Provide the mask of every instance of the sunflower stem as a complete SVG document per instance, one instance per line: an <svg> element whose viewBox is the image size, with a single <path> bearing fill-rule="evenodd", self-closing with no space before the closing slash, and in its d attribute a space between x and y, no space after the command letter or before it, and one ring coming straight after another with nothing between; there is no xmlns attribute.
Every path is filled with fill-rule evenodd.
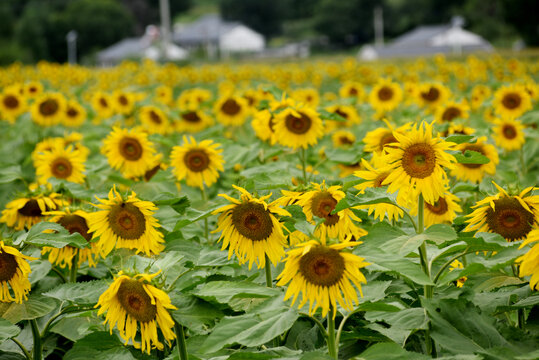
<svg viewBox="0 0 539 360"><path fill-rule="evenodd" d="M306 159L305 152L305 148L301 147L300 153L300 157L302 164L303 179L304 185L307 185L306 165Z"/></svg>
<svg viewBox="0 0 539 360"><path fill-rule="evenodd" d="M523 329L525 324L525 317L524 310L523 308L519 308L517 311L517 315L518 315L517 319L518 327L519 329Z"/></svg>
<svg viewBox="0 0 539 360"><path fill-rule="evenodd" d="M177 347L178 355L180 360L188 360L188 355L186 346L184 330L182 326L176 322L175 321L174 326L177 339Z"/></svg>
<svg viewBox="0 0 539 360"><path fill-rule="evenodd" d="M75 252L75 256L72 261L72 265L70 271L70 273L69 282L76 283L77 281L77 277L79 258L79 254L80 250L76 248Z"/></svg>
<svg viewBox="0 0 539 360"><path fill-rule="evenodd" d="M56 273L63 282L63 283L67 283L68 282L66 277L65 276L59 269L52 265L51 270Z"/></svg>
<svg viewBox="0 0 539 360"><path fill-rule="evenodd" d="M23 344L16 339L15 338L11 338L11 339L21 350L24 354L27 360L32 360L32 358L30 354L26 348L25 348Z"/></svg>
<svg viewBox="0 0 539 360"><path fill-rule="evenodd" d="M208 242L208 244L210 243L209 230L208 219L206 216L204 219L204 225L205 237ZM204 187L201 188L201 193L202 199L205 205L207 201L207 196Z"/></svg>
<svg viewBox="0 0 539 360"><path fill-rule="evenodd" d="M42 360L42 346L41 337L40 333L39 328L35 319L31 319L30 322L33 338L33 360Z"/></svg>
<svg viewBox="0 0 539 360"><path fill-rule="evenodd" d="M273 286L273 280L271 270L271 264L267 254L265 254L265 270L266 284L268 288L272 288Z"/></svg>
<svg viewBox="0 0 539 360"><path fill-rule="evenodd" d="M336 344L335 324L334 313L336 310L330 305L330 309L327 315L327 328L328 326L327 332L328 336L327 339L327 343L329 356L335 359L338 359L338 344Z"/></svg>
<svg viewBox="0 0 539 360"><path fill-rule="evenodd" d="M310 315L306 313L300 312L299 314L302 316L310 318L319 328L319 329L326 340L327 340L328 335L326 329L320 320L319 320L313 316Z"/></svg>

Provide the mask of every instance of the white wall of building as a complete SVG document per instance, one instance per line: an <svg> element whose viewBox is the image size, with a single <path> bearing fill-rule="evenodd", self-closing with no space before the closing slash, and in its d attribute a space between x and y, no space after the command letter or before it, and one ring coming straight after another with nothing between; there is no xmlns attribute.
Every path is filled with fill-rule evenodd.
<svg viewBox="0 0 539 360"><path fill-rule="evenodd" d="M262 51L265 47L265 40L263 36L243 25L238 25L226 33L221 35L219 41L219 46L221 51L226 53L235 52L255 52Z"/></svg>

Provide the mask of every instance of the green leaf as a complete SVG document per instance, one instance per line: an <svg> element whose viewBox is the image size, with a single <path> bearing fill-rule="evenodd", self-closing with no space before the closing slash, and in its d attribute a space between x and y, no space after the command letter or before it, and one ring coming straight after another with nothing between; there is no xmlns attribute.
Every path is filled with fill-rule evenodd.
<svg viewBox="0 0 539 360"><path fill-rule="evenodd" d="M365 315L365 319L372 321L383 321L387 323L392 327L404 330L427 329L428 321L426 310L422 308L410 308L408 309L404 309L397 312L392 312L376 311L370 312Z"/></svg>
<svg viewBox="0 0 539 360"><path fill-rule="evenodd" d="M22 320L30 320L38 318L48 314L57 308L57 304L56 300L38 294L34 294L21 304L13 303L0 303L0 316L14 324L15 324Z"/></svg>
<svg viewBox="0 0 539 360"><path fill-rule="evenodd" d="M334 148L329 149L325 149L325 153L328 159L335 162L349 164L354 164L359 162L362 156L362 152L356 150L350 149Z"/></svg>
<svg viewBox="0 0 539 360"><path fill-rule="evenodd" d="M355 197L353 194L347 193L346 197L340 200L337 204L335 208L332 212L333 215L344 209L361 205L368 205L380 203L387 203L391 204L396 205L395 194L389 194L385 191L386 187L381 188L367 188L363 194L359 194Z"/></svg>
<svg viewBox="0 0 539 360"><path fill-rule="evenodd" d="M486 291L491 291L498 288L506 286L517 285L527 283L517 277L504 275L499 276L494 276L477 285L474 289L479 292Z"/></svg>
<svg viewBox="0 0 539 360"><path fill-rule="evenodd" d="M375 265L368 266L371 271L374 271L378 270L395 272L403 276L420 285L433 285L432 281L423 271L420 265L409 260L400 258L399 256L382 253L378 254L378 255L364 254L366 261ZM361 252L357 253L361 255Z"/></svg>
<svg viewBox="0 0 539 360"><path fill-rule="evenodd" d="M186 211L186 209L190 206L190 202L187 196L179 197L175 196L174 194L165 192L166 193L161 193L151 201L157 206L163 206L167 205L173 208L178 214L183 215Z"/></svg>
<svg viewBox="0 0 539 360"><path fill-rule="evenodd" d="M196 296L208 301L224 304L228 304L232 299L243 298L262 298L273 297L280 293L279 289L270 288L245 281L243 282L219 281L212 281L193 291L192 293Z"/></svg>
<svg viewBox="0 0 539 360"><path fill-rule="evenodd" d="M56 322L50 329L51 332L61 335L74 342L75 342L97 330L105 331L102 319L97 317L95 311L87 311L89 312L66 315Z"/></svg>
<svg viewBox="0 0 539 360"><path fill-rule="evenodd" d="M0 167L2 170L0 174L0 184L3 184L10 183L18 179L23 179L23 175L22 173L21 166L19 165L13 165L9 166L5 165L3 165Z"/></svg>
<svg viewBox="0 0 539 360"><path fill-rule="evenodd" d="M363 352L358 356L358 360L427 360L432 358L426 355L421 354L407 351L397 344L388 342L386 343L378 343L369 347L368 349Z"/></svg>
<svg viewBox="0 0 539 360"><path fill-rule="evenodd" d="M78 248L87 248L90 244L77 232L71 234L60 224L49 222L40 222L32 227L27 234L23 235L17 239L17 242L24 241L24 243L39 246L47 246L57 248L61 248L67 246L67 245ZM42 233L47 230L53 230L53 233Z"/></svg>
<svg viewBox="0 0 539 360"><path fill-rule="evenodd" d="M427 228L424 232L425 236L426 236L427 240L431 241L439 245L445 242L450 241L457 239L457 234L453 228L449 225L445 224L436 224Z"/></svg>
<svg viewBox="0 0 539 360"><path fill-rule="evenodd" d="M318 112L320 116L320 118L324 120L328 120L340 122L344 122L348 120L337 113L331 112L330 112L324 109L319 109Z"/></svg>
<svg viewBox="0 0 539 360"><path fill-rule="evenodd" d="M476 136L470 135L465 135L457 134L455 135L451 135L445 138L445 141L450 142L457 143L455 144L460 144L468 142Z"/></svg>
<svg viewBox="0 0 539 360"><path fill-rule="evenodd" d="M62 301L68 301L76 303L79 305L86 304L96 304L102 293L106 291L109 286L110 282L106 280L95 280L95 281L72 283L68 283L62 284L44 293L42 295Z"/></svg>
<svg viewBox="0 0 539 360"><path fill-rule="evenodd" d="M200 334L207 334L214 325L217 320L221 319L224 315L221 311L211 304L195 297L182 294L179 292L172 292L170 295L172 304L176 306L179 309L172 311L173 318L179 323L195 333Z"/></svg>
<svg viewBox="0 0 539 360"><path fill-rule="evenodd" d="M454 154L455 158L457 159L458 163L467 164L486 164L490 162L490 159L487 157L478 152L470 150L465 150L464 154L458 153Z"/></svg>
<svg viewBox="0 0 539 360"><path fill-rule="evenodd" d="M109 332L100 331L102 332L94 332L77 341L69 351L63 357L64 360L85 360L89 359L110 360L136 360L127 347L118 339L116 335L109 334Z"/></svg>
<svg viewBox="0 0 539 360"><path fill-rule="evenodd" d="M539 295L534 295L521 300L512 305L514 307L524 307L533 306L539 304Z"/></svg>
<svg viewBox="0 0 539 360"><path fill-rule="evenodd" d="M21 330L18 326L14 325L7 320L0 318L0 343L8 339L15 337L19 334Z"/></svg>

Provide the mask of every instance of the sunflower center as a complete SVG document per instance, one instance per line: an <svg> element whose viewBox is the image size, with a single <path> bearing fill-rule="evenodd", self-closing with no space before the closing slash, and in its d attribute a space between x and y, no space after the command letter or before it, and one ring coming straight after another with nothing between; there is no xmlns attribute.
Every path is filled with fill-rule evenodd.
<svg viewBox="0 0 539 360"><path fill-rule="evenodd" d="M127 104L129 103L127 99L124 95L121 95L118 99L119 103L123 106L129 105Z"/></svg>
<svg viewBox="0 0 539 360"><path fill-rule="evenodd" d="M482 146L477 144L473 145L467 145L463 151L461 152L464 153L465 153L466 150L475 151L483 155L486 155L484 150ZM484 164L464 164L464 163L460 165L462 165L468 168L473 169L479 168Z"/></svg>
<svg viewBox="0 0 539 360"><path fill-rule="evenodd" d="M448 210L448 205L446 201L443 197L440 197L434 204L430 204L426 202L425 201L425 205L429 211L433 213L438 215L442 215L446 213Z"/></svg>
<svg viewBox="0 0 539 360"><path fill-rule="evenodd" d="M61 225L72 234L76 232L82 236L88 241L90 241L92 237L91 234L88 234L88 226L86 221L82 216L76 215L70 214L72 215L65 215L58 220L58 223Z"/></svg>
<svg viewBox="0 0 539 360"><path fill-rule="evenodd" d="M343 258L337 250L322 246L318 246L313 248L306 254L301 257L299 264L299 269L304 278L311 284L327 287L337 284L343 277L345 265Z"/></svg>
<svg viewBox="0 0 539 360"><path fill-rule="evenodd" d="M210 162L210 158L204 150L200 149L192 149L185 154L184 159L185 164L191 171L196 172L201 172L205 170L209 167Z"/></svg>
<svg viewBox="0 0 539 360"><path fill-rule="evenodd" d="M296 134L303 134L309 131L310 127L311 129L312 122L310 118L304 114L299 111L300 117L297 117L291 114L286 116L285 122L287 129Z"/></svg>
<svg viewBox="0 0 539 360"><path fill-rule="evenodd" d="M146 229L146 221L143 213L134 205L130 203L123 203L112 206L108 216L109 226L116 235L124 239L130 240L139 239L144 233Z"/></svg>
<svg viewBox="0 0 539 360"><path fill-rule="evenodd" d="M373 182L373 187L378 188L383 186L382 184L385 179L390 175L388 174L390 173L386 172L378 175Z"/></svg>
<svg viewBox="0 0 539 360"><path fill-rule="evenodd" d="M224 113L228 115L233 116L237 114L241 111L241 107L240 106L235 100L231 99L227 99L223 104L221 107L221 109Z"/></svg>
<svg viewBox="0 0 539 360"><path fill-rule="evenodd" d="M156 174L161 167L161 165L159 164L157 165L151 169L145 172L144 176L144 180L146 181L150 181L152 177Z"/></svg>
<svg viewBox="0 0 539 360"><path fill-rule="evenodd" d="M106 99L102 97L99 100L99 104L103 107L108 107L108 103Z"/></svg>
<svg viewBox="0 0 539 360"><path fill-rule="evenodd" d="M461 116L461 110L455 107L449 107L443 112L442 116L442 120L445 121L452 121L452 120Z"/></svg>
<svg viewBox="0 0 539 360"><path fill-rule="evenodd" d="M345 136L341 136L339 139L340 143L344 145L352 145L354 143L349 137Z"/></svg>
<svg viewBox="0 0 539 360"><path fill-rule="evenodd" d="M436 164L436 159L435 152L431 145L424 143L417 143L419 144L414 144L404 150L402 161L402 165L407 174L411 177L421 179L429 176L434 171Z"/></svg>
<svg viewBox="0 0 539 360"><path fill-rule="evenodd" d="M490 206L486 213L486 221L490 230L499 234L509 241L514 241L523 238L531 231L534 220L533 214L525 209L518 200L512 197L503 197L497 200L494 200L495 211Z"/></svg>
<svg viewBox="0 0 539 360"><path fill-rule="evenodd" d="M318 217L326 219L324 223L327 227L335 224L340 220L338 214L330 214L335 208L337 204L337 200L333 198L333 197L330 193L326 191L322 191L317 194L312 198L311 203L311 209L313 214Z"/></svg>
<svg viewBox="0 0 539 360"><path fill-rule="evenodd" d="M48 99L44 101L39 105L39 111L42 115L47 116L51 116L55 114L58 111L59 105L57 101L53 99Z"/></svg>
<svg viewBox="0 0 539 360"><path fill-rule="evenodd" d="M6 107L10 109L14 109L18 108L19 104L19 100L14 96L12 95L8 95L4 97L3 102Z"/></svg>
<svg viewBox="0 0 539 360"><path fill-rule="evenodd" d="M358 95L358 90L356 88L352 87L352 89L351 87L348 93L350 94L348 95L354 96Z"/></svg>
<svg viewBox="0 0 539 360"><path fill-rule="evenodd" d="M348 119L348 114L345 112L339 109L338 109L334 112L345 119Z"/></svg>
<svg viewBox="0 0 539 360"><path fill-rule="evenodd" d="M158 124L162 124L162 120L161 118L155 111L151 110L149 113L150 119L153 123Z"/></svg>
<svg viewBox="0 0 539 360"><path fill-rule="evenodd" d="M11 254L3 252L4 253L0 253L0 282L7 281L11 280L16 273L18 267L15 256Z"/></svg>
<svg viewBox="0 0 539 360"><path fill-rule="evenodd" d="M502 102L503 106L508 109L512 110L513 109L518 108L521 103L521 99L518 93L508 93L503 97Z"/></svg>
<svg viewBox="0 0 539 360"><path fill-rule="evenodd" d="M37 201L38 200L32 199L26 202L26 203L22 208L18 209L18 213L19 213L24 216L33 217L38 217L42 216L42 212ZM48 211L48 206L47 209Z"/></svg>
<svg viewBox="0 0 539 360"><path fill-rule="evenodd" d="M237 205L232 211L232 222L235 228L240 234L249 239L255 241L263 240L269 237L273 231L273 224L268 210L266 210L262 204L251 202L247 202Z"/></svg>
<svg viewBox="0 0 539 360"><path fill-rule="evenodd" d="M28 91L31 93L35 93L37 92L37 88L33 86L29 87Z"/></svg>
<svg viewBox="0 0 539 360"><path fill-rule="evenodd" d="M57 178L64 179L68 178L72 173L73 169L71 162L67 159L63 157L59 157L54 160L51 164L50 169L53 176Z"/></svg>
<svg viewBox="0 0 539 360"><path fill-rule="evenodd" d="M392 99L393 97L393 91L390 87L384 86L378 91L378 96L379 100L384 101L388 101Z"/></svg>
<svg viewBox="0 0 539 360"><path fill-rule="evenodd" d="M72 118L76 117L79 113L75 108L70 107L69 109L68 107L67 113L66 111L67 115L67 116Z"/></svg>
<svg viewBox="0 0 539 360"><path fill-rule="evenodd" d="M143 323L149 322L156 319L157 310L156 305L151 304L151 299L144 289L142 283L136 280L124 280L118 288L117 297L121 305L126 312L137 320Z"/></svg>
<svg viewBox="0 0 539 360"><path fill-rule="evenodd" d="M430 87L428 91L424 92L420 92L422 93L420 94L423 99L428 102L434 102L438 99L440 95L440 91L437 89L433 87Z"/></svg>
<svg viewBox="0 0 539 360"><path fill-rule="evenodd" d="M142 145L140 143L137 139L129 137L125 137L121 139L119 146L119 151L122 156L126 159L132 161L137 161L142 157L143 151Z"/></svg>
<svg viewBox="0 0 539 360"><path fill-rule="evenodd" d="M514 126L509 124L505 124L502 129L502 132L505 138L509 139L513 139L517 136L517 132Z"/></svg>
<svg viewBox="0 0 539 360"><path fill-rule="evenodd" d="M379 145L380 151L382 151L385 145L392 143L397 142L397 140L392 133L393 132L389 132L383 136L380 141Z"/></svg>
<svg viewBox="0 0 539 360"><path fill-rule="evenodd" d="M190 111L192 112L188 112L181 115L184 120L191 123L197 123L201 122L201 119L195 111Z"/></svg>

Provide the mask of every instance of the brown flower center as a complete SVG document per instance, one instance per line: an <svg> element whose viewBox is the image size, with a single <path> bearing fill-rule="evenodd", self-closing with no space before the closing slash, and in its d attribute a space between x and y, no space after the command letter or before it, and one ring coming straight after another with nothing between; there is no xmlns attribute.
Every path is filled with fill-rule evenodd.
<svg viewBox="0 0 539 360"><path fill-rule="evenodd" d="M150 109L149 114L150 120L154 123L159 125L162 124L162 120L161 118L155 111L151 110Z"/></svg>
<svg viewBox="0 0 539 360"><path fill-rule="evenodd" d="M161 167L161 165L159 164L157 165L151 169L145 172L144 176L144 180L146 181L150 181L152 177L156 174Z"/></svg>
<svg viewBox="0 0 539 360"><path fill-rule="evenodd" d="M430 87L428 91L425 92L421 92L420 94L423 99L428 102L435 102L440 96L440 91L434 87Z"/></svg>
<svg viewBox="0 0 539 360"><path fill-rule="evenodd" d="M351 96L355 96L358 95L359 92L357 91L359 90L354 87L351 87L349 90L348 94Z"/></svg>
<svg viewBox="0 0 539 360"><path fill-rule="evenodd" d="M511 140L517 137L517 132L516 128L513 125L509 124L505 124L504 126L503 124L502 132L505 138Z"/></svg>
<svg viewBox="0 0 539 360"><path fill-rule="evenodd" d="M434 204L430 204L426 202L424 203L427 209L431 212L437 215L441 215L445 214L448 210L448 205L446 201L443 197L440 197Z"/></svg>
<svg viewBox="0 0 539 360"><path fill-rule="evenodd" d="M138 139L130 137L123 137L119 144L119 151L122 156L127 160L131 161L135 161L139 160L142 156L143 152L143 148Z"/></svg>
<svg viewBox="0 0 539 360"><path fill-rule="evenodd" d="M79 113L75 108L71 107L69 107L66 112L67 116L73 118L75 118Z"/></svg>
<svg viewBox="0 0 539 360"><path fill-rule="evenodd" d="M389 176L389 172L387 172L379 174L373 182L373 187L376 188L384 186L382 184L385 179Z"/></svg>
<svg viewBox="0 0 539 360"><path fill-rule="evenodd" d="M61 217L57 222L61 225L72 234L76 232L80 234L88 241L91 241L92 235L88 233L88 226L86 220L82 217L78 215L71 214L69 215L65 215Z"/></svg>
<svg viewBox="0 0 539 360"><path fill-rule="evenodd" d="M8 95L3 98L3 102L6 107L10 109L14 109L18 108L20 103L16 96L10 95Z"/></svg>
<svg viewBox="0 0 539 360"><path fill-rule="evenodd" d="M102 96L99 100L99 104L103 107L106 107L104 108L108 107L108 103L106 99L103 97Z"/></svg>
<svg viewBox="0 0 539 360"><path fill-rule="evenodd" d="M348 114L344 111L340 110L342 109L339 109L335 110L335 113L344 118L344 119L348 119Z"/></svg>
<svg viewBox="0 0 539 360"><path fill-rule="evenodd" d="M108 219L109 225L112 230L118 237L129 240L138 239L143 235L146 229L146 223L144 215L138 207L130 203L123 203L112 206L109 212Z"/></svg>
<svg viewBox="0 0 539 360"><path fill-rule="evenodd" d="M318 217L326 219L323 223L327 226L335 225L339 220L339 214L330 214L335 208L337 204L337 200L327 191L322 191L313 196L311 203L311 209L313 214Z"/></svg>
<svg viewBox="0 0 539 360"><path fill-rule="evenodd" d="M380 140L379 147L380 151L382 151L386 145L397 142L397 140L394 136L392 132L388 130L388 134L387 132Z"/></svg>
<svg viewBox="0 0 539 360"><path fill-rule="evenodd" d="M149 322L156 319L157 310L156 305L152 304L150 296L146 292L141 282L134 280L124 280L118 288L117 297L118 300L126 312L137 320L143 323Z"/></svg>
<svg viewBox="0 0 539 360"><path fill-rule="evenodd" d="M384 86L383 87L379 89L378 93L377 93L379 100L384 101L388 101L392 99L393 97L393 91L390 87Z"/></svg>
<svg viewBox="0 0 539 360"><path fill-rule="evenodd" d="M465 153L466 150L475 151L483 155L486 155L482 145L476 144L469 144L471 145L466 145L466 146L462 151L462 153ZM460 165L462 165L466 167L471 169L475 169L480 168L480 167L485 164L466 164L464 163Z"/></svg>
<svg viewBox="0 0 539 360"><path fill-rule="evenodd" d="M191 123L197 123L201 122L201 119L195 111L191 111L181 115L184 120Z"/></svg>
<svg viewBox="0 0 539 360"><path fill-rule="evenodd" d="M44 101L39 105L39 113L45 116L51 116L57 113L59 106L58 102L54 99L48 99Z"/></svg>
<svg viewBox="0 0 539 360"><path fill-rule="evenodd" d="M299 270L308 283L325 287L329 287L338 283L342 278L344 273L345 267L344 259L337 250L321 246L317 246L312 248L309 252L301 257L299 263Z"/></svg>
<svg viewBox="0 0 539 360"><path fill-rule="evenodd" d="M304 134L310 130L312 124L312 120L302 112L298 112L300 115L300 117L297 117L291 114L287 115L285 119L285 124L288 130L296 134Z"/></svg>
<svg viewBox="0 0 539 360"><path fill-rule="evenodd" d="M339 137L339 142L344 145L351 145L355 142L353 140L347 136L343 136Z"/></svg>
<svg viewBox="0 0 539 360"><path fill-rule="evenodd" d="M236 206L232 211L232 222L235 228L240 234L249 239L255 241L263 240L269 237L273 231L273 223L269 211L265 209L262 204L251 202L246 202Z"/></svg>
<svg viewBox="0 0 539 360"><path fill-rule="evenodd" d="M31 199L26 202L26 203L22 208L18 209L18 213L19 213L24 216L33 217L40 217L42 216L42 212L36 199ZM45 210L49 210L47 206Z"/></svg>
<svg viewBox="0 0 539 360"><path fill-rule="evenodd" d="M419 144L414 144L405 149L402 159L402 165L406 173L413 178L419 178L421 179L427 177L434 172L436 164L436 157L435 152L431 145L424 143L417 143Z"/></svg>
<svg viewBox="0 0 539 360"><path fill-rule="evenodd" d="M512 197L502 197L499 199L494 201L494 210L490 206L486 213L486 221L490 231L499 234L509 241L514 241L523 238L531 231L534 220L533 214L525 209L518 200Z"/></svg>
<svg viewBox="0 0 539 360"><path fill-rule="evenodd" d="M461 112L459 108L453 107L449 107L443 112L442 116L442 120L445 121L452 121L452 120L461 116Z"/></svg>
<svg viewBox="0 0 539 360"><path fill-rule="evenodd" d="M16 273L18 268L18 264L14 255L8 253L2 252L0 255L0 283L2 282L11 280Z"/></svg>
<svg viewBox="0 0 539 360"><path fill-rule="evenodd" d="M50 168L51 172L53 176L60 179L65 179L72 175L73 169L73 167L71 163L68 159L63 157L58 157L60 158L57 158L51 163Z"/></svg>
<svg viewBox="0 0 539 360"><path fill-rule="evenodd" d="M207 153L202 149L192 149L185 154L184 158L184 162L187 167L192 171L197 172L201 172L205 170L209 167L210 163L210 159Z"/></svg>
<svg viewBox="0 0 539 360"><path fill-rule="evenodd" d="M129 102L125 95L120 95L118 99L119 103L123 106L125 106L129 104Z"/></svg>
<svg viewBox="0 0 539 360"><path fill-rule="evenodd" d="M502 102L503 106L508 109L512 110L519 107L522 101L520 95L516 93L508 93L503 97Z"/></svg>
<svg viewBox="0 0 539 360"><path fill-rule="evenodd" d="M241 108L239 104L233 99L227 99L223 104L221 107L222 112L230 116L233 116L237 114L241 111Z"/></svg>

